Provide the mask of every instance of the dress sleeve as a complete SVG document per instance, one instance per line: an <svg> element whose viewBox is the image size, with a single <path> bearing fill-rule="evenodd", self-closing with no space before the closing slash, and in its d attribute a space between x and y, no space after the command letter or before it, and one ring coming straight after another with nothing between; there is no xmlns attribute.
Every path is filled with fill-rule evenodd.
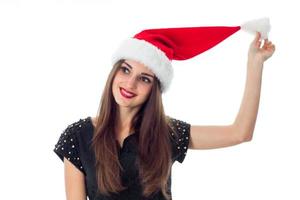
<svg viewBox="0 0 300 200"><path fill-rule="evenodd" d="M179 120L174 118L170 118L170 124L173 130L171 134L172 151L173 155L172 154L173 160L177 160L178 162L182 163L185 158L188 149L190 137L190 129L191 125L188 123L184 121Z"/></svg>
<svg viewBox="0 0 300 200"><path fill-rule="evenodd" d="M79 145L77 133L78 134L82 125L78 122L74 122L67 127L60 136L57 143L56 142L55 147L53 150L59 158L63 161L64 157L70 161L73 165L83 173L85 174L84 168L83 168L79 154Z"/></svg>

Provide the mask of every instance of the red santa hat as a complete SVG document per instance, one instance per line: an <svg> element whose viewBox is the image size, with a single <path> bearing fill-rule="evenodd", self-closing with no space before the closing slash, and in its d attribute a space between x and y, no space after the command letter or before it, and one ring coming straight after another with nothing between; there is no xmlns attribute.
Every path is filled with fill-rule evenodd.
<svg viewBox="0 0 300 200"><path fill-rule="evenodd" d="M254 34L257 32L261 32L261 38L264 39L268 38L268 34L270 30L269 18L262 18L247 22L239 26L217 26L195 27L184 27L166 28L146 29L123 41L118 48L112 55L112 64L114 64L121 59L131 59L139 62L143 64L147 67L154 73L161 83L162 88L162 92L167 92L173 78L173 68L171 64L171 60L187 60L210 49L234 33L241 29Z"/></svg>

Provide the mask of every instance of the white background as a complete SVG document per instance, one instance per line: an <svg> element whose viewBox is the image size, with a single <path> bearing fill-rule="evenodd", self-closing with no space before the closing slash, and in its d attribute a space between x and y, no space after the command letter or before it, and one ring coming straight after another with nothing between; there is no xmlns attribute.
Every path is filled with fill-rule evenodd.
<svg viewBox="0 0 300 200"><path fill-rule="evenodd" d="M225 148L206 150L189 150L183 163L174 163L172 173L172 191L174 200L192 199L219 200L287 199L292 200L300 199L299 187L300 183L299 141L300 137L299 118L300 109L299 104L299 33L296 1L263 1L259 0L245 1L128 1L65 0L43 1L0 0L0 99L1 135L0 146L1 160L0 171L1 199L65 199L63 169L63 164L53 152L54 146L63 130L71 123L96 113L105 81L111 68L110 57L120 41L146 28L196 26L237 26L246 21L263 17L269 17L272 26L269 38L276 46L276 52L264 65L260 104L253 141ZM226 125L232 123L239 109L245 85L246 75L246 62L248 47L255 36L239 30L214 48L192 59L184 61L172 61L175 73L170 90L163 96L165 112L169 115L194 125Z"/></svg>

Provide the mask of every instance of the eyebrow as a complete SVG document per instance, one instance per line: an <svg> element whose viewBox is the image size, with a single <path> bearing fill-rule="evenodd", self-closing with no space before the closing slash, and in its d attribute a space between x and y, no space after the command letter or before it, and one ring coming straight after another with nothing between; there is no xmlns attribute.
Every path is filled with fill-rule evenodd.
<svg viewBox="0 0 300 200"><path fill-rule="evenodd" d="M143 75L149 76L153 78L154 78L154 76L147 73L140 73ZM132 66L128 64L128 63L124 61L123 63L124 63L129 67L132 69Z"/></svg>

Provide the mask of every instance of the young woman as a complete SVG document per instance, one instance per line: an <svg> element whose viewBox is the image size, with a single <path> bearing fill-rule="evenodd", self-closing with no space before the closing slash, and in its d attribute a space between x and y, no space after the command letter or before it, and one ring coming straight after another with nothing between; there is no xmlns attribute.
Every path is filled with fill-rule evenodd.
<svg viewBox="0 0 300 200"><path fill-rule="evenodd" d="M152 58L149 65L145 65L137 58L117 59L108 77L103 93L97 116L84 118L69 125L61 135L53 151L64 161L66 195L68 200L83 200L88 196L90 200L119 199L139 199L156 200L171 199L171 167L176 160L182 164L188 149L208 149L224 147L238 144L251 140L255 124L258 108L263 66L264 62L275 52L275 46L266 38L261 48L260 33L256 33L255 40L251 43L248 53L247 80L243 100L238 114L233 124L225 126L206 126L192 125L188 123L168 116L164 112L161 95L168 85L167 73L160 71L151 65ZM135 54L143 50L139 47ZM159 53L158 57L163 56Z"/></svg>

